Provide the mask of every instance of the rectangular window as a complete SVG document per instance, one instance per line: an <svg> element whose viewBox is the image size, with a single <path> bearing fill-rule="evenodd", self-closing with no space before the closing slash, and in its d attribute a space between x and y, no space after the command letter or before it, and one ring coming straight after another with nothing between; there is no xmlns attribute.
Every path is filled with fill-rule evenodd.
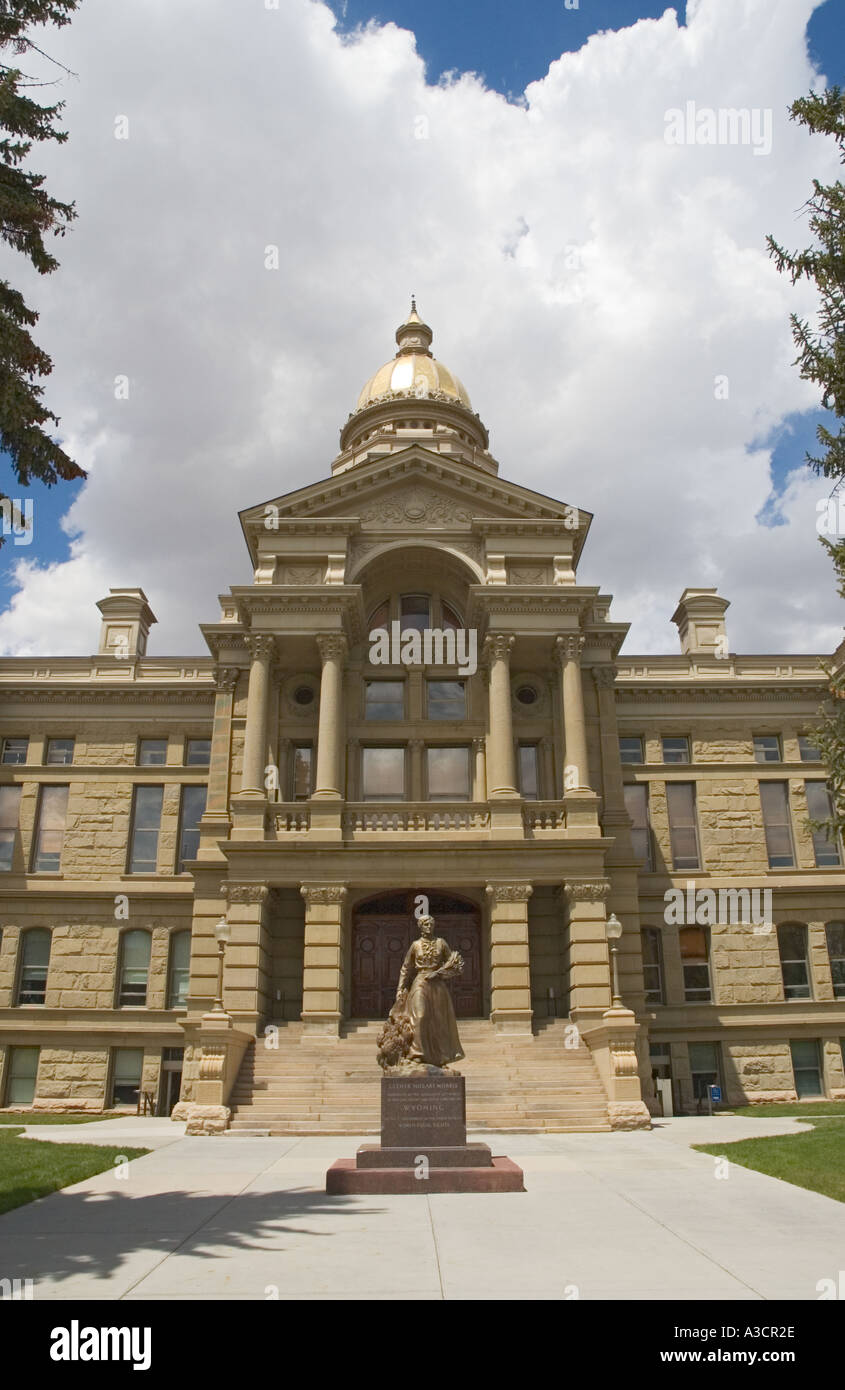
<svg viewBox="0 0 845 1390"><path fill-rule="evenodd" d="M428 799L433 800L468 800L470 795L470 747L432 748L426 748Z"/></svg>
<svg viewBox="0 0 845 1390"><path fill-rule="evenodd" d="M44 1005L45 1001L51 949L51 931L44 928L35 928L24 932L21 939L21 963L17 1001L18 1005Z"/></svg>
<svg viewBox="0 0 845 1390"><path fill-rule="evenodd" d="M190 931L185 930L174 933L171 937L168 983L168 1009L186 1008L190 971L190 957L191 935Z"/></svg>
<svg viewBox="0 0 845 1390"><path fill-rule="evenodd" d="M646 1003L661 1004L665 1002L664 996L662 950L662 935L659 929L648 927L641 929L641 936L645 997Z"/></svg>
<svg viewBox="0 0 845 1390"><path fill-rule="evenodd" d="M539 751L537 743L519 742L518 747L518 769L520 793L523 798L529 800L537 800L540 796Z"/></svg>
<svg viewBox="0 0 845 1390"><path fill-rule="evenodd" d="M362 795L364 800L388 801L405 799L405 747L364 747L362 751Z"/></svg>
<svg viewBox="0 0 845 1390"><path fill-rule="evenodd" d="M707 1100L709 1085L720 1085L720 1063L718 1043L699 1042L687 1044L694 1100L702 1102L702 1106Z"/></svg>
<svg viewBox="0 0 845 1390"><path fill-rule="evenodd" d="M778 762L782 761L781 739L779 735L753 736L754 759L758 762Z"/></svg>
<svg viewBox="0 0 845 1390"><path fill-rule="evenodd" d="M210 762L211 744L210 738L190 738L186 740L185 753L185 766L209 766Z"/></svg>
<svg viewBox="0 0 845 1390"><path fill-rule="evenodd" d="M444 681L428 680L426 684L427 698L427 718L434 720L462 720L466 718L466 687L463 681Z"/></svg>
<svg viewBox="0 0 845 1390"><path fill-rule="evenodd" d="M47 742L45 760L46 765L69 765L73 763L75 739L71 737L67 738L50 738Z"/></svg>
<svg viewBox="0 0 845 1390"><path fill-rule="evenodd" d="M2 748L2 764L21 765L26 763L28 751L29 737L21 738L4 738Z"/></svg>
<svg viewBox="0 0 845 1390"><path fill-rule="evenodd" d="M137 785L134 790L132 817L132 826L128 873L153 873L157 870L158 843L163 801L163 785Z"/></svg>
<svg viewBox="0 0 845 1390"><path fill-rule="evenodd" d="M19 822L19 811L22 787L11 785L0 786L0 872L12 871L15 846Z"/></svg>
<svg viewBox="0 0 845 1390"><path fill-rule="evenodd" d="M834 997L839 998L845 998L845 922L831 922L826 925L826 934Z"/></svg>
<svg viewBox="0 0 845 1390"><path fill-rule="evenodd" d="M825 821L833 816L833 806L827 786L823 781L806 781L805 789L810 820ZM813 830L812 838L816 867L838 866L842 863L840 846L836 839L831 839L824 830Z"/></svg>
<svg viewBox="0 0 845 1390"><path fill-rule="evenodd" d="M619 741L620 757L622 764L640 764L644 763L643 748L643 739L639 736L620 736Z"/></svg>
<svg viewBox="0 0 845 1390"><path fill-rule="evenodd" d="M140 1007L146 1006L151 948L151 936L148 930L136 929L123 933L120 942L120 984L118 994L118 1005Z"/></svg>
<svg viewBox="0 0 845 1390"><path fill-rule="evenodd" d="M625 808L632 822L631 836L634 855L645 871L650 872L654 869L652 839L648 810L648 788L646 784L627 784L624 788Z"/></svg>
<svg viewBox="0 0 845 1390"><path fill-rule="evenodd" d="M403 595L400 602L401 631L412 629L422 631L431 627L430 618L430 601L427 595Z"/></svg>
<svg viewBox="0 0 845 1390"><path fill-rule="evenodd" d="M794 867L794 852L787 782L764 781L759 784L769 868Z"/></svg>
<svg viewBox="0 0 845 1390"><path fill-rule="evenodd" d="M790 1042L790 1047L796 1092L799 1099L822 1096L824 1092L819 1045L818 1040L794 1040Z"/></svg>
<svg viewBox="0 0 845 1390"><path fill-rule="evenodd" d="M113 1052L113 1073L111 1107L137 1107L141 1083L143 1060L143 1048L115 1048Z"/></svg>
<svg viewBox="0 0 845 1390"><path fill-rule="evenodd" d="M787 1000L811 998L810 976L807 954L807 930L805 925L800 923L784 923L777 926L777 935L783 983L784 995Z"/></svg>
<svg viewBox="0 0 845 1390"><path fill-rule="evenodd" d="M374 721L387 720L404 720L404 681L383 681L379 680L365 682L365 719Z"/></svg>
<svg viewBox="0 0 845 1390"><path fill-rule="evenodd" d="M167 750L167 739L155 738L141 738L138 744L138 766L160 766L166 764Z"/></svg>
<svg viewBox="0 0 845 1390"><path fill-rule="evenodd" d="M313 751L311 744L298 744L293 747L292 754L292 800L306 800L310 798L312 789L312 773Z"/></svg>
<svg viewBox="0 0 845 1390"><path fill-rule="evenodd" d="M182 786L179 827L179 849L176 872L180 873L185 872L185 862L196 859L199 846L199 822L206 808L207 787L203 785Z"/></svg>
<svg viewBox="0 0 845 1390"><path fill-rule="evenodd" d="M6 1106L30 1106L35 1096L40 1049L36 1046L16 1046L9 1049L8 1068L5 1101Z"/></svg>
<svg viewBox="0 0 845 1390"><path fill-rule="evenodd" d="M662 738L662 751L664 763L677 763L686 764L690 762L690 741L688 736L672 736Z"/></svg>
<svg viewBox="0 0 845 1390"><path fill-rule="evenodd" d="M807 761L816 762L821 761L820 751L811 738L801 734L798 738L799 754L801 761Z"/></svg>
<svg viewBox="0 0 845 1390"><path fill-rule="evenodd" d="M36 873L56 873L60 871L69 789L68 785L50 785L44 784L40 787L35 829L33 837L32 871Z"/></svg>
<svg viewBox="0 0 845 1390"><path fill-rule="evenodd" d="M685 1002L709 1002L711 998L711 986L709 961L710 935L708 928L695 926L681 929L679 933L679 943L683 974Z"/></svg>
<svg viewBox="0 0 845 1390"><path fill-rule="evenodd" d="M695 783L672 782L666 784L666 797L672 859L674 870L700 869L701 865L696 809Z"/></svg>

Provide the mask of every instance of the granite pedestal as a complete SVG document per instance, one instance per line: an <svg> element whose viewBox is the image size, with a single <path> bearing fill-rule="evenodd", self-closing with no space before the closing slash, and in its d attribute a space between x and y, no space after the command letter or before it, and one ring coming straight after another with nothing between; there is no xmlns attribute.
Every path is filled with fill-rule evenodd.
<svg viewBox="0 0 845 1390"><path fill-rule="evenodd" d="M437 1192L503 1192L524 1191L522 1170L507 1157L495 1157L486 1143L466 1143L465 1084L464 1076L431 1070L417 1076L383 1077L381 1084L381 1144L360 1146L355 1159L338 1159L326 1173L326 1192L330 1195L352 1194L415 1194Z"/></svg>

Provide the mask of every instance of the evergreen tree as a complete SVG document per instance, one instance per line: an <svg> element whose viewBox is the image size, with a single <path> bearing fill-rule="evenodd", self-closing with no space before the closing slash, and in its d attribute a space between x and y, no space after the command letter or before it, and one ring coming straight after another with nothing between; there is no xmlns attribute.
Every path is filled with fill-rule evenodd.
<svg viewBox="0 0 845 1390"><path fill-rule="evenodd" d="M64 104L42 105L26 93L42 85L27 77L15 61L41 51L27 32L37 25L52 24L61 27L68 23L80 0L0 0L0 123L0 236L8 245L26 255L40 275L52 272L59 265L44 241L50 235L62 236L75 214L74 205L54 200L44 187L45 177L24 167L35 142L51 140L63 143L68 136L55 125ZM17 479L25 487L35 478L50 486L59 481L86 477L44 428L48 421L58 425L58 418L43 404L43 388L37 379L48 376L53 364L48 354L36 344L29 330L37 323L38 313L27 305L21 293L6 281L0 281L0 448L8 454Z"/></svg>
<svg viewBox="0 0 845 1390"><path fill-rule="evenodd" d="M793 313L791 320L801 376L821 387L821 404L841 423L845 418L845 184L840 180L827 186L813 179L813 193L807 204L810 228L816 244L790 255L769 236L766 243L779 271L788 273L794 283L803 277L813 281L818 291L820 304L817 330ZM829 699L821 711L822 723L812 734L828 770L834 815L826 822L810 822L812 829L825 829L832 836L845 831L845 643L837 651L833 664L825 668L829 682ZM836 85L823 93L797 99L791 108L791 117L814 133L832 136L839 150L840 162L845 163L845 93ZM816 430L821 453L807 456L807 462L817 473L834 482L834 494L845 485L845 423L834 433L821 423ZM833 529L834 540L821 539L834 564L840 594L845 598L845 540Z"/></svg>

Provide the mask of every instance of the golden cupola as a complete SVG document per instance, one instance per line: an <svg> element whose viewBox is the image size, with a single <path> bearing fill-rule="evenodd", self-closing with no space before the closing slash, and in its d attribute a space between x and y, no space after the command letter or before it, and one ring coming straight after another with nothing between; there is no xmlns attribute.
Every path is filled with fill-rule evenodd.
<svg viewBox="0 0 845 1390"><path fill-rule="evenodd" d="M377 454L392 452L416 441L437 452L457 453L489 472L498 472L498 467L487 452L489 440L486 428L472 408L470 398L459 377L431 354L432 330L422 319L412 298L410 313L396 331L397 353L368 379L340 435L341 452L331 471L340 472Z"/></svg>

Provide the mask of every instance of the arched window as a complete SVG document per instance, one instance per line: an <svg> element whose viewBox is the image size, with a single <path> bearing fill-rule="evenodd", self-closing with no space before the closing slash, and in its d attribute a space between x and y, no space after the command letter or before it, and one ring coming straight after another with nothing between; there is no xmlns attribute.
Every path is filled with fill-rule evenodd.
<svg viewBox="0 0 845 1390"><path fill-rule="evenodd" d="M191 933L187 929L171 934L168 974L168 998L167 1007L171 1009L182 1009L186 1007L189 979Z"/></svg>
<svg viewBox="0 0 845 1390"><path fill-rule="evenodd" d="M777 933L785 999L811 999L810 979L807 952L807 926L801 923L782 923L777 926Z"/></svg>
<svg viewBox="0 0 845 1390"><path fill-rule="evenodd" d="M141 929L125 932L121 940L118 1006L145 1006L147 1001L147 991L151 944L151 937L148 931Z"/></svg>
<svg viewBox="0 0 845 1390"><path fill-rule="evenodd" d="M46 988L51 948L51 932L47 929L34 928L26 931L23 935L18 994L17 1004L40 1005L45 1004Z"/></svg>
<svg viewBox="0 0 845 1390"><path fill-rule="evenodd" d="M385 598L371 613L368 620L368 631L372 631L376 629L387 629L390 621L390 600Z"/></svg>
<svg viewBox="0 0 845 1390"><path fill-rule="evenodd" d="M831 922L826 925L826 933L833 987L834 998L845 998L845 922Z"/></svg>

